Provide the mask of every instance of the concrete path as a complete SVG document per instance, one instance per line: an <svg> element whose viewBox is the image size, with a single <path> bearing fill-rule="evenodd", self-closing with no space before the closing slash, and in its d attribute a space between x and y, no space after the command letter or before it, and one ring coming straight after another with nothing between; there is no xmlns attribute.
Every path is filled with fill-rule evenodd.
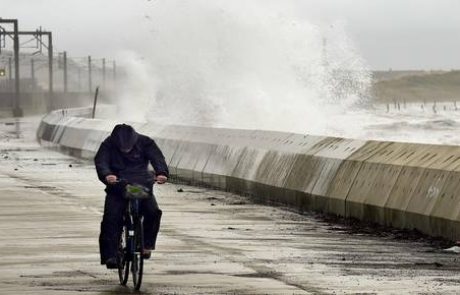
<svg viewBox="0 0 460 295"><path fill-rule="evenodd" d="M145 277L141 294L451 294L460 293L460 263L456 254L446 253L427 244L351 233L344 227L327 223L310 216L299 215L283 209L252 204L247 199L230 194L187 186L168 184L156 187L156 194L164 215L162 229L154 258L146 262ZM97 180L92 164L41 148L33 139L38 118L27 118L17 122L13 119L0 119L0 294L132 294L132 287L119 287L117 274L99 265L97 241L103 203L103 187Z"/></svg>

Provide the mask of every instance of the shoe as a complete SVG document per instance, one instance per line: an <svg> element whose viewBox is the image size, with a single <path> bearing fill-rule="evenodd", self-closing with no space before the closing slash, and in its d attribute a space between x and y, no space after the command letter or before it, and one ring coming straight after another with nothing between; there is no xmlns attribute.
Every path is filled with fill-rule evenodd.
<svg viewBox="0 0 460 295"><path fill-rule="evenodd" d="M105 264L106 264L107 269L117 269L118 267L118 263L117 258L113 258L115 257L107 259Z"/></svg>
<svg viewBox="0 0 460 295"><path fill-rule="evenodd" d="M145 259L147 259L151 258L151 254L152 250L150 249L143 249L142 253L142 257Z"/></svg>

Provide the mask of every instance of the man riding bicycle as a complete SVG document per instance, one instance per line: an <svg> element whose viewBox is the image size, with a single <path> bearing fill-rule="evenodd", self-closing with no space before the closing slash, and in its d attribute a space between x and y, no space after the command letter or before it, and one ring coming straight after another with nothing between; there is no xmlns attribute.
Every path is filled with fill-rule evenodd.
<svg viewBox="0 0 460 295"><path fill-rule="evenodd" d="M106 197L99 241L101 260L101 264L105 264L109 268L117 268L117 248L123 225L123 214L126 210L127 200L123 198L124 188L117 180L121 179L147 187L150 191L151 197L141 201L141 212L144 217L144 246L143 257L150 258L151 250L155 249L156 240L159 229L162 212L159 208L153 193L153 185L155 181L159 184L165 183L169 175L169 171L162 152L151 138L138 133L130 125L120 124L115 126L110 136L103 141L95 157L95 164L99 180L106 185ZM155 177L148 170L149 161L155 170Z"/></svg>

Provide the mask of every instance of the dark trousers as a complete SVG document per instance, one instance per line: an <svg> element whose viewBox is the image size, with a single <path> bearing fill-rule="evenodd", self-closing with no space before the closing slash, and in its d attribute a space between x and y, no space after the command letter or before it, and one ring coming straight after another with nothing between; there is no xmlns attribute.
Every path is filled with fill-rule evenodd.
<svg viewBox="0 0 460 295"><path fill-rule="evenodd" d="M105 264L107 259L117 256L118 245L123 225L123 217L128 201L118 194L108 193L105 200L104 213L101 225L101 229L99 241L101 260L101 264ZM152 197L141 201L140 206L141 213L144 217L144 245L146 249L155 249L156 239L159 231L162 212L159 208L154 196L152 194Z"/></svg>

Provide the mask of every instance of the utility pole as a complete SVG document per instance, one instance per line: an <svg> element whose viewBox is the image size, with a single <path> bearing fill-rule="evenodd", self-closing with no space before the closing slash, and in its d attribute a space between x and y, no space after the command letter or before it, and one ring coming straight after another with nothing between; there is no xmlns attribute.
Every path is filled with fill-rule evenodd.
<svg viewBox="0 0 460 295"><path fill-rule="evenodd" d="M1 34L0 37L0 54L2 53L2 49L6 42L6 36L3 34ZM0 31L4 32L5 30L4 28L0 27Z"/></svg>
<svg viewBox="0 0 460 295"><path fill-rule="evenodd" d="M94 99L92 113L92 119L96 118L95 117L96 110L97 104L98 95L99 91L99 87L96 87L96 89Z"/></svg>
<svg viewBox="0 0 460 295"><path fill-rule="evenodd" d="M111 88L112 92L116 87L117 73L117 68L116 63L117 62L113 61L113 75L111 87L112 89Z"/></svg>
<svg viewBox="0 0 460 295"><path fill-rule="evenodd" d="M88 56L88 85L89 93L92 93L92 69L91 56Z"/></svg>
<svg viewBox="0 0 460 295"><path fill-rule="evenodd" d="M78 91L82 90L81 89L81 81L82 83L81 78L81 69L82 68L78 67L78 75L77 73L78 79Z"/></svg>
<svg viewBox="0 0 460 295"><path fill-rule="evenodd" d="M63 56L63 75L64 89L64 93L67 93L68 91L68 80L67 63L67 53L68 52L64 51Z"/></svg>
<svg viewBox="0 0 460 295"><path fill-rule="evenodd" d="M48 52L49 74L49 99L51 103L53 92L53 53L52 32L46 32L41 30L31 31L18 31L17 20L8 20L0 19L0 23L11 22L15 21L15 29L13 32L3 31L0 30L0 35L13 35L15 42L15 55L16 81L15 85L16 91L16 99L17 107L15 108L16 112L22 115L22 111L19 107L19 80L20 82L19 73L19 35L26 35L33 36L39 41L40 49L42 45L41 38L43 35L47 35L48 39ZM48 109L51 109L50 104L48 104Z"/></svg>
<svg viewBox="0 0 460 295"><path fill-rule="evenodd" d="M54 106L53 101L54 100L53 95L53 47L52 34L50 31L48 34L48 57L49 77L49 110L52 110Z"/></svg>
<svg viewBox="0 0 460 295"><path fill-rule="evenodd" d="M31 79L34 80L35 80L35 63L33 57L31 60Z"/></svg>
<svg viewBox="0 0 460 295"><path fill-rule="evenodd" d="M12 59L10 56L8 59L8 78L11 84L12 78L13 80L12 75Z"/></svg>
<svg viewBox="0 0 460 295"><path fill-rule="evenodd" d="M116 82L117 78L117 68L116 63L117 62L113 61L113 81Z"/></svg>
<svg viewBox="0 0 460 295"><path fill-rule="evenodd" d="M34 92L35 90L35 67L34 60L32 57L31 62L31 77L33 89Z"/></svg>
<svg viewBox="0 0 460 295"><path fill-rule="evenodd" d="M23 112L20 106L20 84L19 61L19 44L18 23L17 19L0 19L0 23L12 23L14 27L13 33L14 51L15 73L15 99L13 113L14 117L23 117ZM11 68L10 71L11 74Z"/></svg>
<svg viewBox="0 0 460 295"><path fill-rule="evenodd" d="M103 80L102 82L103 88L105 88L106 80L106 60L104 57L102 60L102 75Z"/></svg>
<svg viewBox="0 0 460 295"><path fill-rule="evenodd" d="M23 116L23 112L21 108L20 107L20 85L19 52L19 41L18 26L18 22L16 19L14 22L14 48L15 70L15 106L13 111L13 115L16 117L21 117Z"/></svg>

